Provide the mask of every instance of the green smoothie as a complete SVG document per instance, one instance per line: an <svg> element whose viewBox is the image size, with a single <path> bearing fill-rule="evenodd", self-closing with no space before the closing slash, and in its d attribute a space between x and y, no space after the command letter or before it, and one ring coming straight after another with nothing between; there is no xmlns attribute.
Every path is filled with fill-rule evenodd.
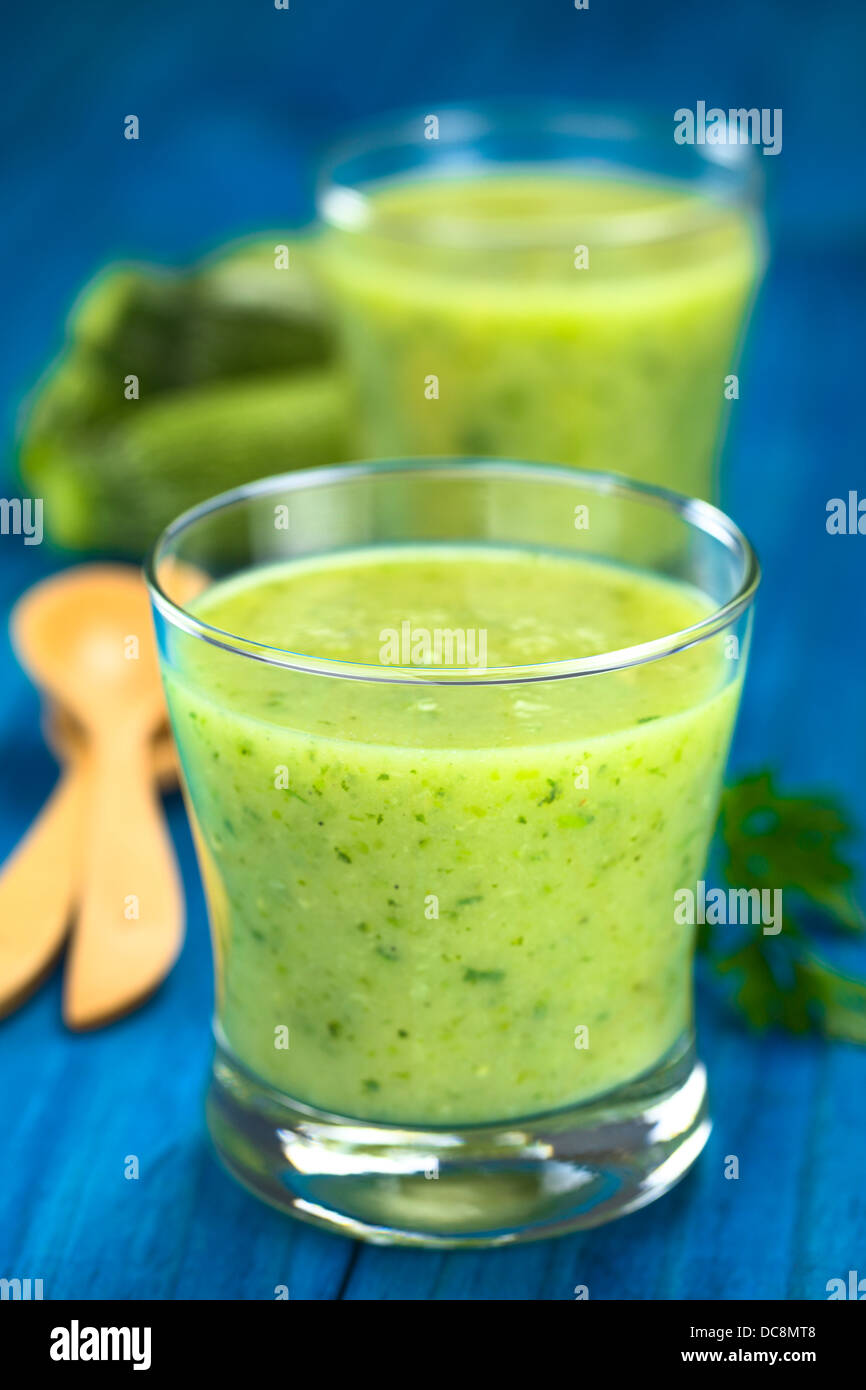
<svg viewBox="0 0 866 1390"><path fill-rule="evenodd" d="M430 665L402 683L351 679L284 669L193 638L165 679L206 882L215 943L218 1023L228 1045L249 1071L296 1099L351 1117L436 1125L481 1122L542 1112L598 1095L652 1068L690 1027L692 933L674 922L673 893L700 876L740 687L718 636L659 660L613 672L550 682L432 684ZM389 630L485 632L487 667L525 665L599 654L676 632L702 619L714 605L696 590L615 565L517 548L450 545L376 547L266 567L214 585L196 604L196 614L212 627L287 651L359 665L357 674L384 676L383 641Z"/></svg>
<svg viewBox="0 0 866 1390"><path fill-rule="evenodd" d="M759 230L750 213L653 179L519 171L515 173L405 180L367 189L368 217L356 230L330 229L322 253L357 385L357 411L365 456L480 455L553 461L620 473L693 496L712 497L714 466L731 391L725 380L737 370L738 348L763 256Z"/></svg>

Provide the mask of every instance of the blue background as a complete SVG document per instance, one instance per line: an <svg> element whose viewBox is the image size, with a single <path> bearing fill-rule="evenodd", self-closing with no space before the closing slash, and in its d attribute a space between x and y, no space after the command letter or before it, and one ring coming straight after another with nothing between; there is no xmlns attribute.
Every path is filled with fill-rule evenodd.
<svg viewBox="0 0 866 1390"><path fill-rule="evenodd" d="M773 764L789 786L820 784L843 793L866 825L866 742L863 602L866 538L825 534L826 500L866 486L861 333L866 314L861 106L865 22L859 0L731 0L723 6L595 0L581 13L565 0L440 0L428 6L397 0L293 0L287 13L262 0L151 0L145 7L100 3L21 6L6 20L0 244L8 270L0 364L6 466L19 399L60 343L63 317L83 279L116 256L184 261L240 232L282 227L309 215L308 169L321 144L356 118L391 108L525 94L655 105L665 112L695 104L783 108L783 152L767 166L775 257L758 310L738 403L723 502L754 539L766 567L753 660L732 769ZM518 1250L449 1255L364 1249L293 1223L253 1201L216 1168L202 1131L201 1096L209 1058L210 968L204 909L179 799L169 805L189 892L189 939L177 970L147 1008L103 1033L73 1038L61 1029L57 978L0 1029L0 1276L42 1278L46 1297L268 1298L284 1283L294 1298L570 1299L579 1282L596 1298L824 1298L827 1280L866 1267L866 1049L744 1033L705 984L698 999L702 1050L711 1067L716 1131L698 1168L663 1202L606 1229ZM9 536L0 540L0 856L8 853L43 801L56 772L38 734L36 696L13 661L4 632L9 605L59 559ZM142 124L138 143L122 139L122 118L135 112ZM740 1180L723 1179L724 1155L740 1156ZM139 1155L140 1181L123 1180L125 1155ZM846 963L866 973L866 951L852 946Z"/></svg>

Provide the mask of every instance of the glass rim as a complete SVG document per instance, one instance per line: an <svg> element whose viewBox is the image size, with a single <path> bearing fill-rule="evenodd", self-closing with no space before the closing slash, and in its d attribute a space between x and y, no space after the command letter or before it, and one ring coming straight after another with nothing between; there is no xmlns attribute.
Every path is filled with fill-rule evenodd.
<svg viewBox="0 0 866 1390"><path fill-rule="evenodd" d="M447 119L452 129L447 139L423 140L424 115L418 110L391 113L366 123L361 129L328 147L321 163L315 189L316 208L323 223L333 228L354 233L374 231L378 238L403 245L506 249L519 245L557 247L576 230L574 218L551 218L527 231L526 223L497 218L497 236L486 225L479 236L477 218L451 215L421 236L396 236L377 224L367 186L380 187L382 180L340 179L340 168L355 160L393 150L426 148L441 158L449 148L468 146L488 135L537 133L611 142L611 162L629 168L628 157L616 161L613 151L648 138L664 148L674 144L673 132L660 110L535 100L524 102L459 103L439 105L436 115ZM593 246L619 248L671 241L708 228L722 192L724 207L757 209L761 199L762 171L752 144L738 142L687 146L697 160L696 173L681 181L688 191L715 194L715 200L692 200L677 212L637 210L582 216L578 229L581 235L590 234ZM572 168L574 161L545 161L552 170ZM429 179L430 172L406 170L406 178ZM491 167L507 167L508 161L490 160ZM515 162L515 167L532 168L533 161ZM478 163L466 168L477 173Z"/></svg>
<svg viewBox="0 0 866 1390"><path fill-rule="evenodd" d="M724 512L710 503L612 473L552 464L452 456L381 460L324 466L265 477L220 493L183 512L162 531L144 560L144 575L154 606L173 627L237 655L306 674L388 684L461 685L520 684L604 674L662 659L706 640L726 629L751 605L761 577L759 560L748 538ZM217 513L272 493L354 483L366 477L389 475L416 475L421 472L459 479L472 472L475 476L520 478L537 485L571 483L594 490L600 495L631 497L680 517L688 525L711 536L741 557L743 576L737 592L700 621L663 637L590 656L523 665L445 668L350 662L297 653L235 634L209 624L169 597L157 578L166 547L199 522Z"/></svg>

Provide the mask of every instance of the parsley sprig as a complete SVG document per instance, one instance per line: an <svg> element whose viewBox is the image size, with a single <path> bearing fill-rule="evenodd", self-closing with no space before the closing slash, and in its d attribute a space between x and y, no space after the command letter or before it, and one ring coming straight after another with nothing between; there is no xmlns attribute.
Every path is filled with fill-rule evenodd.
<svg viewBox="0 0 866 1390"><path fill-rule="evenodd" d="M762 1030L776 1025L797 1033L813 1032L866 1045L866 982L844 974L822 958L821 937L833 932L847 935L866 932L866 918L854 895L855 871L844 850L855 830L839 801L827 795L782 795L769 771L762 771L743 778L724 791L720 813L721 876L731 888L782 889L782 930L776 935L765 935L759 926L741 928L702 926L698 944L718 973L732 981L731 1000L752 1026Z"/></svg>

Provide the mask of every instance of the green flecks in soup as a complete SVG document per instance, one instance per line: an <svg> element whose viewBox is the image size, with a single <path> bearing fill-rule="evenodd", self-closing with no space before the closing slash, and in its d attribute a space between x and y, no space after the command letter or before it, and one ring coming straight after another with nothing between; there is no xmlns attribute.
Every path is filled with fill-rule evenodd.
<svg viewBox="0 0 866 1390"><path fill-rule="evenodd" d="M738 679L716 638L656 662L580 679L506 685L363 682L282 669L189 638L167 688L194 815L215 938L219 1019L227 1041L248 1068L291 1096L341 1114L409 1123L469 1123L540 1112L599 1094L653 1066L690 1024L691 933L673 922L673 892L702 870L737 697ZM212 588L198 605L210 625L290 651L376 666L388 630L485 630L488 666L549 662L621 649L692 625L710 608L701 593L625 569L530 551L457 546L386 548L270 568ZM288 1029L289 1047L274 1044L280 1029Z"/></svg>

